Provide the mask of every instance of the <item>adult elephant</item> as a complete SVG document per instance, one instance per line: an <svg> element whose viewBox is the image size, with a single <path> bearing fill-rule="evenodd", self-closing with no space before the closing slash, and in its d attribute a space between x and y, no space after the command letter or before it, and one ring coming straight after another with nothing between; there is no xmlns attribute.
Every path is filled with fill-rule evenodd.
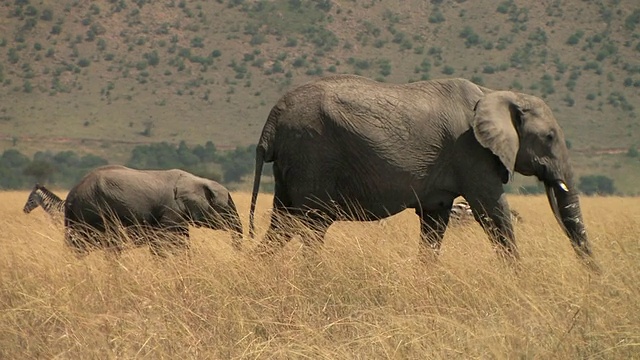
<svg viewBox="0 0 640 360"><path fill-rule="evenodd" d="M222 229L231 230L234 247L239 248L243 232L242 227L236 207L228 190L217 182L199 177L182 170L138 170L116 165L110 165L97 168L90 172L76 185L68 193L65 206L65 242L80 254L85 254L91 247L109 247L119 251L123 244L112 232L123 226L134 231L132 237L136 246L148 243L154 254L160 254L161 249L166 246L188 247L189 225L202 226L213 229ZM167 233L175 236L166 237Z"/></svg>
<svg viewBox="0 0 640 360"><path fill-rule="evenodd" d="M421 221L421 251L439 250L448 221L453 200L460 194L470 203L475 217L504 255L518 258L509 208L503 188L515 171L527 176L534 175L545 184L548 199L554 214L579 256L592 265L592 254L583 221L563 133L549 107L539 97L508 91L497 91L482 87L463 79L445 79L404 84L388 84L353 75L337 75L323 78L303 85L285 94L271 110L257 145L255 175L250 214L250 233L253 237L253 218L263 163L272 161L275 182L274 207L270 226L262 243L266 251L272 251L277 244L283 244L291 234L288 227L281 224L281 215L289 214L314 228L321 238L331 223L340 219L375 220L395 214L407 208L414 208Z"/></svg>

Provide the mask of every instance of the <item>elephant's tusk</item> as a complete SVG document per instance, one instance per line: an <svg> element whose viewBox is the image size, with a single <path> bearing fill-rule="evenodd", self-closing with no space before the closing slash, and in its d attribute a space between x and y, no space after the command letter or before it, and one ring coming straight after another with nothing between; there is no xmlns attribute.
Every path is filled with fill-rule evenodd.
<svg viewBox="0 0 640 360"><path fill-rule="evenodd" d="M568 192L569 190L567 186L564 181L560 180L558 180L558 183L557 183L560 189L561 189L565 192Z"/></svg>

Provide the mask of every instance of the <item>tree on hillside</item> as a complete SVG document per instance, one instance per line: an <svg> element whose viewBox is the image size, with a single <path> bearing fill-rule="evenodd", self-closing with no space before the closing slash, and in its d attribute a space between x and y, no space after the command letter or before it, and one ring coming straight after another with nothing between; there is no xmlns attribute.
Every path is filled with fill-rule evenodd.
<svg viewBox="0 0 640 360"><path fill-rule="evenodd" d="M165 142L137 146L133 149L130 160L126 164L127 166L138 169L164 169L177 168L181 167L180 157L175 146Z"/></svg>
<svg viewBox="0 0 640 360"><path fill-rule="evenodd" d="M223 171L224 182L238 182L242 181L242 177L251 173L254 168L255 162L255 153L256 145L252 145L245 147L238 147L221 158L221 163Z"/></svg>
<svg viewBox="0 0 640 360"><path fill-rule="evenodd" d="M193 152L187 145L183 139L179 144L177 151L178 158L181 164L188 166L192 166L197 164L200 162L200 158L196 155Z"/></svg>
<svg viewBox="0 0 640 360"><path fill-rule="evenodd" d="M215 145L212 141L207 141L204 146L198 144L192 149L193 154L197 156L200 160L202 162L206 163L211 162L215 162L217 159L217 149Z"/></svg>
<svg viewBox="0 0 640 360"><path fill-rule="evenodd" d="M585 176L580 176L578 188L586 195L611 195L615 193L615 188L613 179L603 175L589 175Z"/></svg>
<svg viewBox="0 0 640 360"><path fill-rule="evenodd" d="M23 174L34 178L35 182L42 184L47 184L50 182L55 170L54 166L50 163L46 161L40 160L34 160L23 170Z"/></svg>
<svg viewBox="0 0 640 360"><path fill-rule="evenodd" d="M22 187L29 178L24 173L24 169L29 165L30 159L25 155L14 149L5 150L0 157L0 189L16 189Z"/></svg>

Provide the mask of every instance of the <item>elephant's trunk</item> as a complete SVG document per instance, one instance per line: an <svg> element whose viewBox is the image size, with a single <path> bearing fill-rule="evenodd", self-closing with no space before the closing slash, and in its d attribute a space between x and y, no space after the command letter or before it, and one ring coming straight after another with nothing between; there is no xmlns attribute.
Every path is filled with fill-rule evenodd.
<svg viewBox="0 0 640 360"><path fill-rule="evenodd" d="M561 227L569 238L576 253L591 269L598 271L598 267L594 261L587 235L580 207L578 195L574 187L569 185L562 180L556 180L545 184L547 197L556 219Z"/></svg>
<svg viewBox="0 0 640 360"><path fill-rule="evenodd" d="M229 209L227 210L226 219L225 218L227 225L232 233L232 246L238 250L240 250L243 237L243 229L237 209L233 200L230 193L228 196L228 205Z"/></svg>

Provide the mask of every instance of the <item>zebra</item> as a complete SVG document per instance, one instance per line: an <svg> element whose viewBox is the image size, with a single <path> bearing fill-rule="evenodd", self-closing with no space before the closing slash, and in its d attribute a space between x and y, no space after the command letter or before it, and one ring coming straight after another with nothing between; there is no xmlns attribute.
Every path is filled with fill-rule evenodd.
<svg viewBox="0 0 640 360"><path fill-rule="evenodd" d="M450 220L454 222L463 222L468 221L473 219L473 213L470 206L467 202L463 200L455 203L452 205L450 213Z"/></svg>
<svg viewBox="0 0 640 360"><path fill-rule="evenodd" d="M64 215L65 200L62 199L42 185L36 183L28 198L23 210L27 214L39 206L41 206L51 217L56 219Z"/></svg>
<svg viewBox="0 0 640 360"><path fill-rule="evenodd" d="M470 205L466 201L462 200L461 201L454 203L451 208L450 213L450 222L453 224L461 224L469 221L474 219L474 217ZM386 226L386 219L381 219L377 222L384 227Z"/></svg>
<svg viewBox="0 0 640 360"><path fill-rule="evenodd" d="M450 215L450 219L455 222L464 222L475 219L470 206L464 199L458 202L453 204L451 210ZM522 222L522 217L519 212L513 209L510 209L511 216L511 220L514 224L517 223Z"/></svg>

